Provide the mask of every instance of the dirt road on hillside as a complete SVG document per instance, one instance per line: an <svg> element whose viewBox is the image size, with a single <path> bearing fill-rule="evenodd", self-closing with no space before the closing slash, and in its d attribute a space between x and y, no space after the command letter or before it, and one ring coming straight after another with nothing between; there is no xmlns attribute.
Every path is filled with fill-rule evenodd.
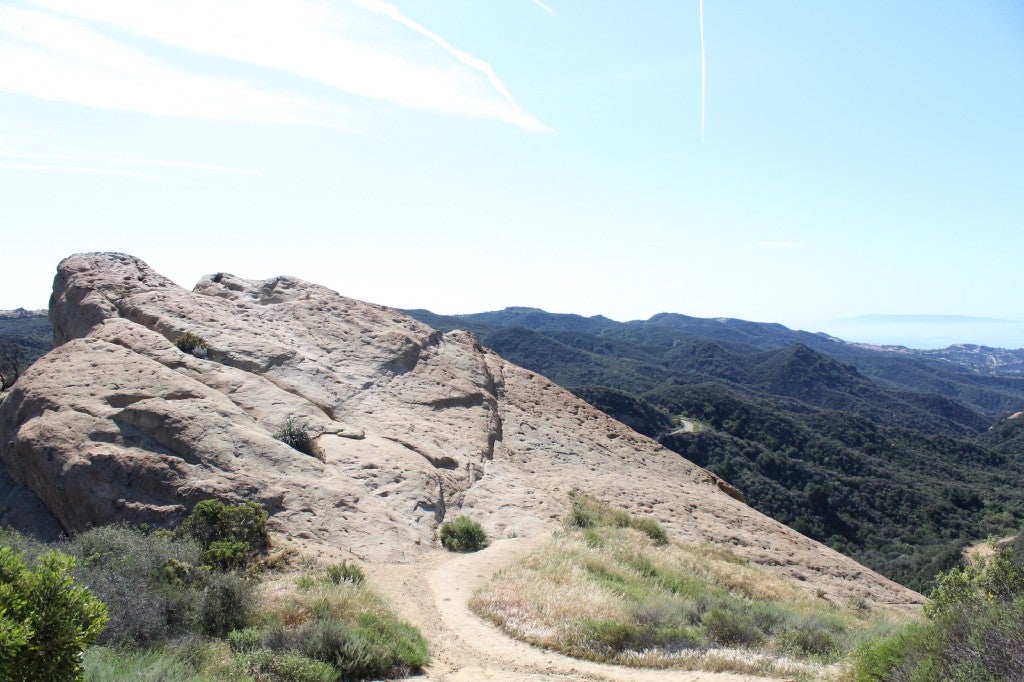
<svg viewBox="0 0 1024 682"><path fill-rule="evenodd" d="M473 593L497 571L541 546L548 537L498 540L484 551L471 554L454 554L439 550L413 564L374 564L367 567L374 586L387 597L402 617L419 627L429 642L433 661L425 676L417 679L435 682L502 682L546 680L572 682L750 682L771 679L744 675L673 670L645 670L578 660L517 641L471 612L468 603Z"/></svg>

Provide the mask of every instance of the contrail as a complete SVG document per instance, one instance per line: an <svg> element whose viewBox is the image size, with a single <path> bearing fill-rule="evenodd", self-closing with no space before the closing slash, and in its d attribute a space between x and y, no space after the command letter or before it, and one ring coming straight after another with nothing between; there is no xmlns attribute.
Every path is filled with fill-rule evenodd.
<svg viewBox="0 0 1024 682"><path fill-rule="evenodd" d="M699 0L699 16L700 38L701 62L701 142L703 143L704 139L706 112L706 58L704 32L704 23L703 0Z"/></svg>
<svg viewBox="0 0 1024 682"><path fill-rule="evenodd" d="M534 5L535 5L542 10L552 16L556 16L555 11L541 0L532 0Z"/></svg>

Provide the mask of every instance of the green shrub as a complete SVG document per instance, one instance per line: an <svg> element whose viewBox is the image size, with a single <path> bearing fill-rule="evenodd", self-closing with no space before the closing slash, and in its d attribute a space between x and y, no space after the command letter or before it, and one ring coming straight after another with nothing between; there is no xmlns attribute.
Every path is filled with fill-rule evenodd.
<svg viewBox="0 0 1024 682"><path fill-rule="evenodd" d="M175 339L174 344L178 349L187 354L193 355L197 357L206 357L209 347L206 341L202 337L191 332L185 332Z"/></svg>
<svg viewBox="0 0 1024 682"><path fill-rule="evenodd" d="M737 605L726 603L714 606L704 613L702 622L706 629L707 635L710 640L718 644L733 646L754 646L761 643L764 638L764 632L750 612Z"/></svg>
<svg viewBox="0 0 1024 682"><path fill-rule="evenodd" d="M1024 574L1024 565L1014 562L1012 548L1002 547L989 557L975 557L967 565L941 573L924 611L929 621L922 625L915 624L887 639L864 646L858 652L854 666L854 679L859 680L1011 680L1024 679Z"/></svg>
<svg viewBox="0 0 1024 682"><path fill-rule="evenodd" d="M96 646L86 651L84 658L85 682L213 682L257 682L243 671L233 672L233 661L220 643L192 638L174 644L142 649Z"/></svg>
<svg viewBox="0 0 1024 682"><path fill-rule="evenodd" d="M914 669L918 667L926 651L934 640L934 633L931 624L913 623L886 637L866 642L860 645L854 653L851 675L855 682L874 682L892 680L911 680Z"/></svg>
<svg viewBox="0 0 1024 682"><path fill-rule="evenodd" d="M9 547L0 549L0 680L63 680L80 679L83 672L81 662L82 652L95 641L107 622L106 607L86 588L76 584L71 574L75 566L75 558L59 552L50 552L42 555L34 567L29 567L21 554Z"/></svg>
<svg viewBox="0 0 1024 682"><path fill-rule="evenodd" d="M205 500L198 503L178 530L178 534L194 538L207 551L214 542L237 542L246 544L250 553L264 548L268 541L267 528L268 514L260 505L252 501L248 501L241 504L228 504L218 500Z"/></svg>
<svg viewBox="0 0 1024 682"><path fill-rule="evenodd" d="M200 547L187 539L170 537L166 535L148 534L137 528L122 524L116 524L87 530L74 536L69 543L68 551L78 557L82 565L121 569L134 574L150 577L159 575L170 562L181 566L194 566L200 562Z"/></svg>
<svg viewBox="0 0 1024 682"><path fill-rule="evenodd" d="M295 450L324 461L324 453L318 446L306 427L301 425L290 416L278 431L274 434L274 438L284 443Z"/></svg>
<svg viewBox="0 0 1024 682"><path fill-rule="evenodd" d="M251 546L244 542L223 540L211 542L209 546L203 553L203 564L222 571L238 570L245 567Z"/></svg>
<svg viewBox="0 0 1024 682"><path fill-rule="evenodd" d="M255 607L254 587L246 580L237 574L227 573L222 574L214 573L209 577L200 607L199 619L201 630L206 635L218 637L226 637L230 631L244 628L249 622Z"/></svg>
<svg viewBox="0 0 1024 682"><path fill-rule="evenodd" d="M480 524L465 515L461 515L453 521L443 523L440 528L439 538L443 546L450 551L467 553L478 551L488 546L489 541L484 530Z"/></svg>
<svg viewBox="0 0 1024 682"><path fill-rule="evenodd" d="M89 530L76 536L67 544L68 550L78 556L80 565L76 572L78 579L89 587L100 600L107 604L109 621L98 641L105 644L149 645L179 637L193 631L197 625L196 618L208 570L199 567L200 549L196 543L188 539L177 540L163 535L148 534L122 524Z"/></svg>
<svg viewBox="0 0 1024 682"><path fill-rule="evenodd" d="M275 677L283 682L335 682L339 677L340 671L328 663L313 660L297 652L289 651L274 658L270 667Z"/></svg>
<svg viewBox="0 0 1024 682"><path fill-rule="evenodd" d="M582 623L582 630L590 645L598 649L607 651L611 653L616 653L636 647L642 632L641 628L631 623L608 620L587 620Z"/></svg>
<svg viewBox="0 0 1024 682"><path fill-rule="evenodd" d="M261 648L261 637L262 633L259 628L252 627L233 630L228 634L228 641L231 651L238 652L254 651Z"/></svg>
<svg viewBox="0 0 1024 682"><path fill-rule="evenodd" d="M313 609L315 617L294 628L287 628L277 619L264 626L258 644L266 650L278 653L296 651L308 658L331 664L344 679L389 678L405 676L421 669L429 663L429 655L426 642L416 628L387 613L363 612L351 622L330 615L330 609ZM232 635L238 641L237 646L251 646L251 634Z"/></svg>
<svg viewBox="0 0 1024 682"><path fill-rule="evenodd" d="M427 642L417 628L401 620L391 613L365 612L358 617L356 632L377 651L384 653L389 666L389 672L394 676L403 676L415 672L428 665L430 660Z"/></svg>
<svg viewBox="0 0 1024 682"><path fill-rule="evenodd" d="M356 585L360 585L364 583L365 579L365 573L355 564L349 564L346 560L341 563L327 566L327 574L332 583L336 585L346 582Z"/></svg>
<svg viewBox="0 0 1024 682"><path fill-rule="evenodd" d="M798 656L815 656L825 658L835 655L839 649L835 631L826 623L816 619L805 619L783 630L776 639L778 645L783 651Z"/></svg>
<svg viewBox="0 0 1024 682"><path fill-rule="evenodd" d="M236 666L246 673L254 675L261 680L269 679L281 682L337 682L341 673L329 664L311 659L296 651L289 651L277 654L267 649L256 649L256 650L240 652L236 659Z"/></svg>
<svg viewBox="0 0 1024 682"><path fill-rule="evenodd" d="M383 677L390 668L390 661L385 658L383 651L377 651L347 623L339 619L327 618L305 622L296 633L297 649L310 658L329 663L337 667L344 676L360 678L369 677L374 678Z"/></svg>

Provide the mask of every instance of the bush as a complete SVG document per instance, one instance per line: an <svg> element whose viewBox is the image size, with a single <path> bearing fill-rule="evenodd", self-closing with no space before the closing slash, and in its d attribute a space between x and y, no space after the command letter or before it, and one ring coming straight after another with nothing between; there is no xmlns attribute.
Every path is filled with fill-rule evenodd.
<svg viewBox="0 0 1024 682"><path fill-rule="evenodd" d="M174 342L175 346L184 353L203 358L207 356L209 347L206 341L202 337L191 332L185 332L177 337Z"/></svg>
<svg viewBox="0 0 1024 682"><path fill-rule="evenodd" d="M65 680L80 679L83 671L81 663L83 651L95 641L107 622L106 607L86 588L76 584L70 572L75 568L75 558L59 552L50 552L41 556L34 567L29 568L22 555L8 546L0 549L0 679Z"/></svg>
<svg viewBox="0 0 1024 682"><path fill-rule="evenodd" d="M253 587L248 581L236 574L215 574L209 578L200 607L199 621L202 632L208 636L225 637L233 630L241 629L248 625L255 607L255 600Z"/></svg>
<svg viewBox="0 0 1024 682"><path fill-rule="evenodd" d="M999 680L1024 679L1024 574L1024 565L1014 562L1012 548L1005 547L996 550L991 557L976 557L966 565L940 574L925 610L928 622L922 625L915 624L887 639L865 646L858 653L854 667L855 680L925 680L938 679L961 680Z"/></svg>
<svg viewBox="0 0 1024 682"><path fill-rule="evenodd" d="M228 635L228 641L230 649L235 652L241 652L254 651L261 648L261 632L259 628L251 627L238 630L232 630Z"/></svg>
<svg viewBox="0 0 1024 682"><path fill-rule="evenodd" d="M264 548L268 541L267 528L268 514L258 503L250 501L240 504L228 504L218 500L205 500L198 503L185 521L178 530L178 534L194 538L207 552L215 542L245 543L248 552L253 552ZM221 553L227 548L221 547Z"/></svg>
<svg viewBox="0 0 1024 682"><path fill-rule="evenodd" d="M764 633L750 613L730 604L721 604L713 607L703 614L702 622L706 629L708 638L715 643L732 646L753 646L758 644L764 639Z"/></svg>
<svg viewBox="0 0 1024 682"><path fill-rule="evenodd" d="M222 571L238 570L245 567L250 549L248 543L236 541L213 541L203 553L203 564Z"/></svg>
<svg viewBox="0 0 1024 682"><path fill-rule="evenodd" d="M278 654L266 649L258 649L240 653L237 659L238 667L246 673L254 675L261 679L270 679L282 682L334 682L339 679L340 672L329 664L311 659L294 650Z"/></svg>
<svg viewBox="0 0 1024 682"><path fill-rule="evenodd" d="M837 654L839 647L834 631L825 623L812 619L807 619L793 625L778 636L777 641L782 650L797 656L816 656L825 658Z"/></svg>
<svg viewBox="0 0 1024 682"><path fill-rule="evenodd" d="M356 585L361 585L365 580L365 575L359 566L344 561L340 564L335 564L327 567L327 574L332 583L336 585L346 582Z"/></svg>
<svg viewBox="0 0 1024 682"><path fill-rule="evenodd" d="M284 443L295 450L324 461L324 453L317 445L314 440L310 435L306 427L301 425L290 416L278 431L274 434L274 438Z"/></svg>
<svg viewBox="0 0 1024 682"><path fill-rule="evenodd" d="M108 606L109 623L99 639L99 643L114 644L149 645L186 634L195 630L197 614L208 570L200 568L200 547L189 539L175 539L165 534L149 534L122 524L89 530L76 536L67 544L68 550L79 557L80 566L75 575L87 586Z"/></svg>
<svg viewBox="0 0 1024 682"><path fill-rule="evenodd" d="M200 563L200 547L187 539L175 539L165 534L149 534L127 525L119 524L90 529L75 536L68 544L68 551L77 556L83 566L97 566L106 569L115 569L150 578L157 577L162 574L166 566L172 563L181 566L192 566Z"/></svg>
<svg viewBox="0 0 1024 682"><path fill-rule="evenodd" d="M489 541L484 530L480 524L465 515L461 515L452 522L444 522L440 528L439 538L443 546L450 551L467 553L481 550L488 546Z"/></svg>

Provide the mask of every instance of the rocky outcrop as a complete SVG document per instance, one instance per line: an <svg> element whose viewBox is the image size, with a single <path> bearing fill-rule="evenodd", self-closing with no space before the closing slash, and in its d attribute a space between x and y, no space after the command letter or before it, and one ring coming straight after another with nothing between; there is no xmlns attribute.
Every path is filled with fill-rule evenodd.
<svg viewBox="0 0 1024 682"><path fill-rule="evenodd" d="M741 555L842 598L856 594L888 603L917 602L921 597L751 509L721 480L608 417L545 378L508 363L463 332L440 333L392 309L348 299L326 288L288 277L253 282L222 273L206 277L189 293L129 255L82 253L60 263L50 304L56 348L30 368L0 404L1 522L72 531L115 521L164 525L179 520L199 499L257 500L269 510L276 531L350 551L368 560L410 560L433 544L437 523L458 512L478 518L492 536L535 534L554 527L565 510L568 490L578 488L610 502L661 520L678 539L726 543ZM315 436L323 457L304 455L273 438L289 418ZM172 342L186 331L202 336L210 345L205 359L184 354Z"/></svg>

